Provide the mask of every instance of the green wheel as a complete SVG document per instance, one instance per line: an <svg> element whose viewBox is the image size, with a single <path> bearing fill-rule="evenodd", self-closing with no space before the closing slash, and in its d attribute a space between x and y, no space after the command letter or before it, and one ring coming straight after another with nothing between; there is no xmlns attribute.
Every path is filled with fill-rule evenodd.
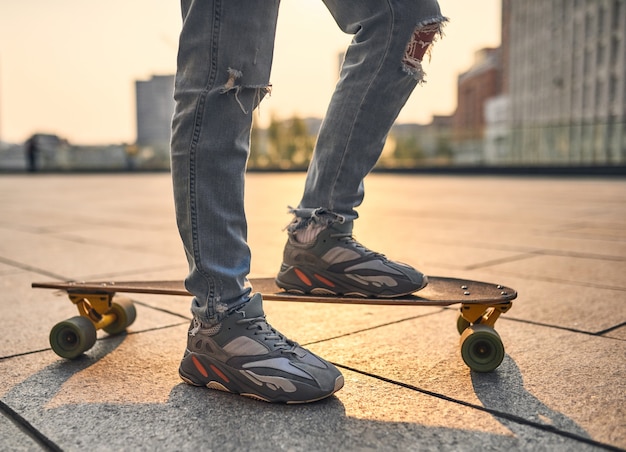
<svg viewBox="0 0 626 452"><path fill-rule="evenodd" d="M60 322L53 327L50 333L50 343L53 350L56 354L64 358L73 359L79 356L91 348L96 343L96 329L93 323L89 319L80 316L76 316L65 321Z"/></svg>
<svg viewBox="0 0 626 452"><path fill-rule="evenodd" d="M465 330L461 336L461 354L464 361L469 368L477 372L490 372L496 369L500 365L503 360L505 353L503 344L497 332L491 327L484 325L472 325Z"/></svg>
<svg viewBox="0 0 626 452"><path fill-rule="evenodd" d="M459 315L457 319L457 330L459 334L463 334L464 331L471 325L469 321L468 321L461 315Z"/></svg>
<svg viewBox="0 0 626 452"><path fill-rule="evenodd" d="M111 308L108 313L115 314L117 318L116 321L104 328L104 331L111 335L119 334L125 331L127 327L131 325L136 320L136 309L131 299L127 298L116 298L113 299Z"/></svg>

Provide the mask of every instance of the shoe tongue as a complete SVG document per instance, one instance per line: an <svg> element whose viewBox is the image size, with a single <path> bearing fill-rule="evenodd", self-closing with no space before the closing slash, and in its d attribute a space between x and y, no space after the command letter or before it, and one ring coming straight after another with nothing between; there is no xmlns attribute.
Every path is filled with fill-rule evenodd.
<svg viewBox="0 0 626 452"><path fill-rule="evenodd" d="M262 303L262 297L260 293L255 293L251 299L246 303L242 309L245 313L245 318L250 318L263 317L264 313Z"/></svg>

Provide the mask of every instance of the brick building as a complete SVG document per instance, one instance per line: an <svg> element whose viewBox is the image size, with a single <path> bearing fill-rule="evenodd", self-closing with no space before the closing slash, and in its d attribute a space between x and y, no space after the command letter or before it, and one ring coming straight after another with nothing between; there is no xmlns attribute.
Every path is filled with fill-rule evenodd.
<svg viewBox="0 0 626 452"><path fill-rule="evenodd" d="M457 106L453 122L453 131L456 160L465 163L483 161L483 141L485 134L485 103L491 98L500 94L502 85L501 81L502 77L501 53L499 48L484 48L475 53L474 63L470 69L458 76L458 95Z"/></svg>

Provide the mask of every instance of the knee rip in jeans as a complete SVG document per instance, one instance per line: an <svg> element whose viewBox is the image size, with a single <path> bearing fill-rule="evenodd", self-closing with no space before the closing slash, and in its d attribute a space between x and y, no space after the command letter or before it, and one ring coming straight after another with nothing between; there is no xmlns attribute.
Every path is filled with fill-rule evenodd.
<svg viewBox="0 0 626 452"><path fill-rule="evenodd" d="M402 62L403 68L405 72L413 77L420 83L425 83L425 73L422 67L422 61L425 54L428 54L429 58L432 45L437 39L443 35L443 26L447 19L442 17L419 23L416 27L407 46Z"/></svg>
<svg viewBox="0 0 626 452"><path fill-rule="evenodd" d="M235 98L241 109L244 114L248 114L252 110L260 103L264 96L271 93L271 84L263 85L241 85L236 82L243 76L243 72L229 67L228 72L229 76L227 82L222 87L220 92L223 94L234 93ZM241 100L239 95L242 89L252 89L255 93L253 100L253 104L247 110Z"/></svg>

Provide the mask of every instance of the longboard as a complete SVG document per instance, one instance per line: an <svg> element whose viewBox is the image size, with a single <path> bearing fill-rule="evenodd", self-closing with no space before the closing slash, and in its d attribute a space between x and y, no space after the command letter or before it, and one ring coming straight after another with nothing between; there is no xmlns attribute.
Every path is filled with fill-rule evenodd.
<svg viewBox="0 0 626 452"><path fill-rule="evenodd" d="M419 292L399 298L367 298L326 295L290 293L278 288L273 278L253 278L249 281L253 291L262 293L264 300L294 302L418 306L448 306L461 303L460 312L457 321L457 329L461 336L461 354L464 361L473 371L486 372L496 369L504 358L504 347L494 325L499 316L510 309L517 293L514 289L500 285L477 281L433 276L429 276L429 284ZM90 349L96 342L96 330L101 329L110 334L121 334L136 319L136 310L131 299L118 296L117 293L136 294L152 294L190 296L182 281L107 281L85 282L70 281L66 282L34 282L31 287L61 290L65 292L77 307L80 315L55 325L50 334L50 341L53 351L63 358L73 359Z"/></svg>

